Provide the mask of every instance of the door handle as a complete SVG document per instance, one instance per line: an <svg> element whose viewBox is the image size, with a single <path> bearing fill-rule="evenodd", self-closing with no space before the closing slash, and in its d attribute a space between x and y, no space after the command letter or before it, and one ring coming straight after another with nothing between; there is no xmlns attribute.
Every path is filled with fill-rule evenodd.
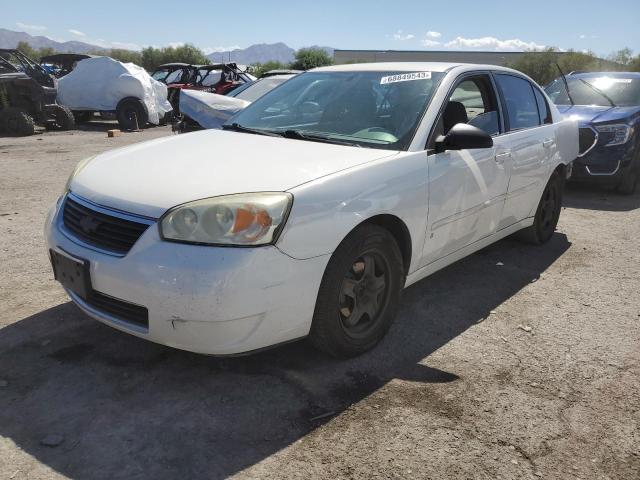
<svg viewBox="0 0 640 480"><path fill-rule="evenodd" d="M542 144L544 148L548 148L552 146L554 144L554 140L552 139L547 139L543 141Z"/></svg>
<svg viewBox="0 0 640 480"><path fill-rule="evenodd" d="M496 154L494 158L496 163L500 165L504 164L505 159L511 157L511 153L512 152L508 151L507 152L503 152Z"/></svg>

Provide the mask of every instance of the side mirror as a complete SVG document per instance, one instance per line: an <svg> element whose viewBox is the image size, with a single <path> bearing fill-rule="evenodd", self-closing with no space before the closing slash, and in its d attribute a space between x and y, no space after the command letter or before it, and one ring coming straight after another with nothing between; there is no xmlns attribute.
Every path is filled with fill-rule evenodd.
<svg viewBox="0 0 640 480"><path fill-rule="evenodd" d="M460 150L467 149L490 148L493 146L493 142L492 137L483 130L471 125L463 123L458 123L451 128L445 137L441 135L436 138L435 145L436 153L441 153L447 150Z"/></svg>

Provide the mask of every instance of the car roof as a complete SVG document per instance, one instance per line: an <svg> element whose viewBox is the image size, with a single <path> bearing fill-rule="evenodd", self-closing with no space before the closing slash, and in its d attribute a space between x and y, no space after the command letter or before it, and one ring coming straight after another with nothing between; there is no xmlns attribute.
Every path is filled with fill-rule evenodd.
<svg viewBox="0 0 640 480"><path fill-rule="evenodd" d="M427 71L434 72L447 72L455 68L459 68L463 70L495 70L519 73L515 70L495 65L470 64L466 63L438 62L380 62L377 63L347 64L316 68L312 71L319 72L334 72L383 71L396 72L400 71L405 72Z"/></svg>
<svg viewBox="0 0 640 480"><path fill-rule="evenodd" d="M624 78L636 78L640 79L640 72L622 72L614 71L616 72L606 71L602 71L600 72L583 72L570 74L569 77L582 78L587 78L600 77L607 76L605 77Z"/></svg>

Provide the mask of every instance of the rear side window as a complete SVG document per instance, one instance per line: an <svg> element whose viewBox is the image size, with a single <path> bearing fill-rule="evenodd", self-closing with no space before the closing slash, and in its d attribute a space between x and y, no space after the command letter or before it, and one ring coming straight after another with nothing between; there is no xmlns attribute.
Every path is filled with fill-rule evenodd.
<svg viewBox="0 0 640 480"><path fill-rule="evenodd" d="M526 80L515 76L503 74L497 74L496 80L501 90L506 107L509 129L510 131L529 128L541 125L537 104L532 85Z"/></svg>
<svg viewBox="0 0 640 480"><path fill-rule="evenodd" d="M546 99L537 87L533 87L534 92L539 112L540 122L542 124L548 124L553 122L551 116Z"/></svg>

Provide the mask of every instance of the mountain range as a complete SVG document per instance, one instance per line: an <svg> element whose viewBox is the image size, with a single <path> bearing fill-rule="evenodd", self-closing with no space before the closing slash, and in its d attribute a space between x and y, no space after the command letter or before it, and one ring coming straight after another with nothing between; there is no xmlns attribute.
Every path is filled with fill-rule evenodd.
<svg viewBox="0 0 640 480"><path fill-rule="evenodd" d="M59 42L44 36L33 36L27 33L14 31L2 28L0 28L0 48L15 48L19 42L27 42L32 47L37 49L49 47L59 52L68 53L85 53L105 50L101 47L78 41L73 41Z"/></svg>
<svg viewBox="0 0 640 480"><path fill-rule="evenodd" d="M282 63L291 63L294 59L296 50L281 42L271 44L258 44L252 45L244 49L236 49L228 51L210 53L207 57L213 62L222 62L229 61L246 65L258 63L264 63L268 61L276 61ZM319 48L325 50L330 57L333 57L334 49L330 47L313 46L312 48Z"/></svg>
<svg viewBox="0 0 640 480"><path fill-rule="evenodd" d="M230 61L246 65L271 61L277 61L283 63L289 63L294 60L295 50L284 43L279 42L271 44L256 44L243 49L236 49L228 51L210 53L207 57L213 62ZM45 36L34 36L27 33L0 28L0 48L15 48L20 41L27 42L34 48L50 47L59 52L70 53L83 53L105 51L102 47L79 41L58 42ZM333 58L333 47L317 47L326 51Z"/></svg>

